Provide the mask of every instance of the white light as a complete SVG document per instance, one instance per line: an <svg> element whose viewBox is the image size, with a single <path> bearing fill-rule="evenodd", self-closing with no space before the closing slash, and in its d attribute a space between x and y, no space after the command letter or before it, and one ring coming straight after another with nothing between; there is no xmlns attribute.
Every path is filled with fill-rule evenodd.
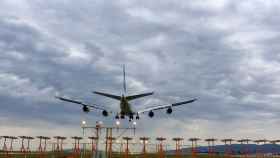
<svg viewBox="0 0 280 158"><path fill-rule="evenodd" d="M120 125L120 121L116 121L116 125L119 126Z"/></svg>
<svg viewBox="0 0 280 158"><path fill-rule="evenodd" d="M86 121L83 120L82 123L82 125L86 125Z"/></svg>
<svg viewBox="0 0 280 158"><path fill-rule="evenodd" d="M103 122L101 121L97 122L100 124L103 124Z"/></svg>
<svg viewBox="0 0 280 158"><path fill-rule="evenodd" d="M138 123L135 121L134 120L133 125L136 125Z"/></svg>

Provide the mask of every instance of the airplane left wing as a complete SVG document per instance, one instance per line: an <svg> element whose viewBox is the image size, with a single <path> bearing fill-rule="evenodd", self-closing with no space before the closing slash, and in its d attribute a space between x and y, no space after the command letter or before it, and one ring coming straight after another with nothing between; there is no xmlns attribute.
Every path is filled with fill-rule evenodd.
<svg viewBox="0 0 280 158"><path fill-rule="evenodd" d="M70 99L56 96L57 99L68 102L81 105L84 106L90 107L95 109L102 110L107 110L101 106L93 104L87 104L80 101Z"/></svg>
<svg viewBox="0 0 280 158"><path fill-rule="evenodd" d="M190 100L181 102L179 102L167 105L161 105L148 107L144 109L137 112L139 114L151 111L159 110L164 109L170 108L186 104L191 103L197 100L198 99L194 99Z"/></svg>

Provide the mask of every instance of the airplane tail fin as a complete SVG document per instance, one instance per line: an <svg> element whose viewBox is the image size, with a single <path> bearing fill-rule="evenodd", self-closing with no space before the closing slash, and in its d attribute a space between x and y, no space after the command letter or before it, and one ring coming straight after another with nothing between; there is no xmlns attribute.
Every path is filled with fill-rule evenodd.
<svg viewBox="0 0 280 158"><path fill-rule="evenodd" d="M128 101L136 99L143 97L150 96L148 95L153 95L153 92L149 92L151 93L145 93L136 95L126 96L126 98Z"/></svg>
<svg viewBox="0 0 280 158"><path fill-rule="evenodd" d="M126 78L125 69L125 65L123 65L123 88L125 95L127 90L126 89Z"/></svg>
<svg viewBox="0 0 280 158"><path fill-rule="evenodd" d="M114 95L106 93L105 93L94 91L93 93L107 97L118 100L121 100L121 96Z"/></svg>

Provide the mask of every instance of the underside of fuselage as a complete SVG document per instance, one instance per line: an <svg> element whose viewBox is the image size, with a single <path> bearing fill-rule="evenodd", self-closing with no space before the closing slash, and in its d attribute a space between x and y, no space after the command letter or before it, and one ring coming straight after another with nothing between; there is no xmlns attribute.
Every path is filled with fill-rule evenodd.
<svg viewBox="0 0 280 158"><path fill-rule="evenodd" d="M120 100L120 110L118 114L117 114L115 118L117 119L122 118L120 119L125 119L125 117L128 117L130 122L132 120L135 118L135 119L139 119L139 117L137 113L133 112L133 109L132 111L131 106L128 101L129 101L123 94Z"/></svg>
<svg viewBox="0 0 280 158"><path fill-rule="evenodd" d="M120 103L120 111L121 109L120 113L121 115L130 116L134 114L129 103L128 102L125 98L123 98Z"/></svg>

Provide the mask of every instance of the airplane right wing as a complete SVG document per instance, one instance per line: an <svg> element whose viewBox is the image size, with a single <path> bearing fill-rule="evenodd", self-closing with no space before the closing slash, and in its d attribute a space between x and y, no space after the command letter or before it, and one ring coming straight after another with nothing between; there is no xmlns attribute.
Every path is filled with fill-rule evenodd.
<svg viewBox="0 0 280 158"><path fill-rule="evenodd" d="M137 112L139 114L151 111L159 110L164 109L166 109L182 105L186 104L191 103L197 100L198 99L191 99L191 100L180 102L175 103L167 105L161 105L148 107L144 109Z"/></svg>
<svg viewBox="0 0 280 158"><path fill-rule="evenodd" d="M56 97L57 99L68 102L81 105L84 106L90 107L95 109L102 110L107 110L103 107L95 104L87 104L80 101L70 99L57 96Z"/></svg>

